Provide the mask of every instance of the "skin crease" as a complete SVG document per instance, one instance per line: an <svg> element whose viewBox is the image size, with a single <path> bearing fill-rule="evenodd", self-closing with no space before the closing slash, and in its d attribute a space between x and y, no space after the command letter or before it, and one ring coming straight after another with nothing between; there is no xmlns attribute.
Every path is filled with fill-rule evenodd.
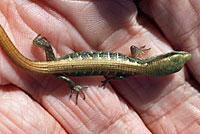
<svg viewBox="0 0 200 134"><path fill-rule="evenodd" d="M70 100L69 97L70 91L65 82L57 79L51 75L40 74L28 72L19 68L12 63L0 49L0 82L1 86L0 105L0 134L19 133L58 133L62 134L66 133L75 134L83 133L88 134L100 133L105 134L117 133L158 134L176 134L200 133L199 121L200 117L200 107L199 88L200 78L199 49L199 16L198 18L200 3L198 0L185 1L173 1L165 0L159 1L147 0L138 2L139 12L131 0L117 0L77 1L67 1L54 0L48 1L5 0L0 0L0 22L16 47L28 58L34 60L45 60L44 51L32 45L32 41L37 34L41 33L50 40L57 57L76 51L115 51L130 55L130 46L135 45L140 46L145 45L152 48L147 53L146 57L177 50L183 50L191 53L192 57L185 68L175 74L163 77L155 77L135 76L119 81L112 81L110 86L109 83L104 90L98 87L105 78L103 77L91 77L71 78L77 83L89 88L85 90L86 100L82 100L82 95L79 96L78 105L75 105L75 93Z"/></svg>

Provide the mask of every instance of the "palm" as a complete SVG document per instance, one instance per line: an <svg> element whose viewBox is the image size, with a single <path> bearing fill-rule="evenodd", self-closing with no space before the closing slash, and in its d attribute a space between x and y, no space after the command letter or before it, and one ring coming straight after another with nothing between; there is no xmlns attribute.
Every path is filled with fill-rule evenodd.
<svg viewBox="0 0 200 134"><path fill-rule="evenodd" d="M12 64L1 51L1 63L0 74L2 89L4 93L1 98L1 113L3 113L1 119L8 128L14 124L9 123L5 118L10 119L13 123L19 126L11 131L15 133L28 130L27 133L33 132L60 133L98 133L102 132L109 133L124 133L124 131L131 133L137 133L141 132L146 133L185 133L198 133L198 126L195 126L200 116L200 112L198 104L199 100L198 93L188 82L190 79L186 68L175 74L163 77L155 77L133 76L121 81L112 81L110 86L109 83L104 90L98 87L105 78L103 77L90 77L72 78L76 83L90 87L85 90L86 96L86 100L82 100L82 96L79 96L78 105L75 105L75 95L69 100L69 95L70 91L65 83L49 75L31 73L20 69ZM197 56L194 51L195 42L198 38L198 31L197 16L190 17L194 9L187 8L186 12L182 6L180 11L173 10L171 6L167 4L167 9L159 7L159 3L154 3L150 5L140 2L142 11L152 17L166 37L165 39L143 14L137 15L137 10L132 2L133 1L115 0L106 1L106 0L92 2L82 1L83 2L69 1L64 2L56 1L47 1L47 3L30 3L16 2L11 4L12 8L8 8L7 4L12 2L1 1L0 6L2 15L1 22L17 48L28 58L36 60L45 60L42 50L31 45L32 39L39 33L48 38L53 46L58 57L76 51L118 51L130 55L130 45L145 45L152 48L146 56L155 55L169 51L172 51L171 46L177 50L184 50L192 53L193 57L188 64L191 74L198 84L200 80L198 69ZM187 16L191 20L178 26L183 21L180 14L184 15L188 12L192 12ZM3 133L8 133L7 129L0 127ZM200 2L196 2L196 9ZM195 87L200 88L197 83ZM16 11L12 10L15 6ZM25 121L24 125L21 120ZM197 48L200 44L196 44Z"/></svg>

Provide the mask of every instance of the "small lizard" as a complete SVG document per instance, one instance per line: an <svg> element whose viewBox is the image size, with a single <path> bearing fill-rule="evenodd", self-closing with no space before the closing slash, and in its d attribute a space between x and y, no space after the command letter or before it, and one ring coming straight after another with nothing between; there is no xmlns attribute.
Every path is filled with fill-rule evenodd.
<svg viewBox="0 0 200 134"><path fill-rule="evenodd" d="M76 104L78 100L79 92L83 93L83 99L85 99L85 95L82 89L87 87L75 84L68 76L102 76L113 75L115 76L102 81L102 86L105 87L106 83L112 80L124 79L126 77L133 75L161 76L168 75L176 72L180 70L184 65L191 57L190 53L182 51L175 51L151 57L143 59L138 56L144 54L143 50L144 51L150 50L143 48L146 46L139 47L131 46L130 48L132 57L118 52L101 51L81 52L77 52L69 54L61 58L56 58L53 52L50 42L44 37L40 37L40 33L33 41L33 44L44 49L46 54L47 61L33 61L28 59L21 54L15 47L2 27L0 25L0 46L11 61L20 67L26 70L39 73L53 74L58 78L67 82L68 85L71 90L70 98L75 90L77 92L76 99Z"/></svg>

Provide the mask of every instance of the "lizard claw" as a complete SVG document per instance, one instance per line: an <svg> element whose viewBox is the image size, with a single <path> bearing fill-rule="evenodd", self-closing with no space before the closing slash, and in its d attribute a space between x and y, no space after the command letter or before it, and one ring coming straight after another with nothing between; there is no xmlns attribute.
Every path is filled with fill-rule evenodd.
<svg viewBox="0 0 200 134"><path fill-rule="evenodd" d="M70 98L71 98L74 91L78 92L77 93L76 98L76 104L78 104L78 100L79 92L81 92L83 96L84 101L86 97L84 91L83 93L83 88L87 88L89 87L79 85L75 85L75 86L71 88Z"/></svg>
<svg viewBox="0 0 200 134"><path fill-rule="evenodd" d="M99 87L103 87L104 90L106 85L108 81L109 80L104 80L100 82L103 84L99 85Z"/></svg>

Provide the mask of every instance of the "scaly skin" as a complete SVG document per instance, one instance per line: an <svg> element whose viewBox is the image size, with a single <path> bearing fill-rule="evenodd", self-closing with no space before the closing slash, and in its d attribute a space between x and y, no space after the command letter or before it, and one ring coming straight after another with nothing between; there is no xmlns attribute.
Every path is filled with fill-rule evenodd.
<svg viewBox="0 0 200 134"><path fill-rule="evenodd" d="M74 90L77 91L77 100L79 92L81 92L85 96L82 90L84 87L80 85L76 85L72 80L66 77L66 75L73 76L95 76L104 75L102 76L111 75L117 75L115 77L102 82L104 87L108 81L118 79L122 79L128 76L133 75L138 75L161 76L171 74L179 71L190 58L192 56L188 52L180 51L176 51L144 59L137 58L137 53L141 54L144 51L150 49L142 49L145 47L138 48L134 46L131 47L132 57L130 57L121 53L115 52L100 51L92 52L78 52L70 54L58 59L55 57L49 41L45 37L41 37L41 39L39 34L33 41L33 44L44 49L46 54L47 61L32 61L23 56L16 48L11 41L2 27L0 25L0 47L4 50L5 54L9 57L10 60L20 67L29 71L40 73L55 74L57 78L61 79L67 82L73 93Z"/></svg>

